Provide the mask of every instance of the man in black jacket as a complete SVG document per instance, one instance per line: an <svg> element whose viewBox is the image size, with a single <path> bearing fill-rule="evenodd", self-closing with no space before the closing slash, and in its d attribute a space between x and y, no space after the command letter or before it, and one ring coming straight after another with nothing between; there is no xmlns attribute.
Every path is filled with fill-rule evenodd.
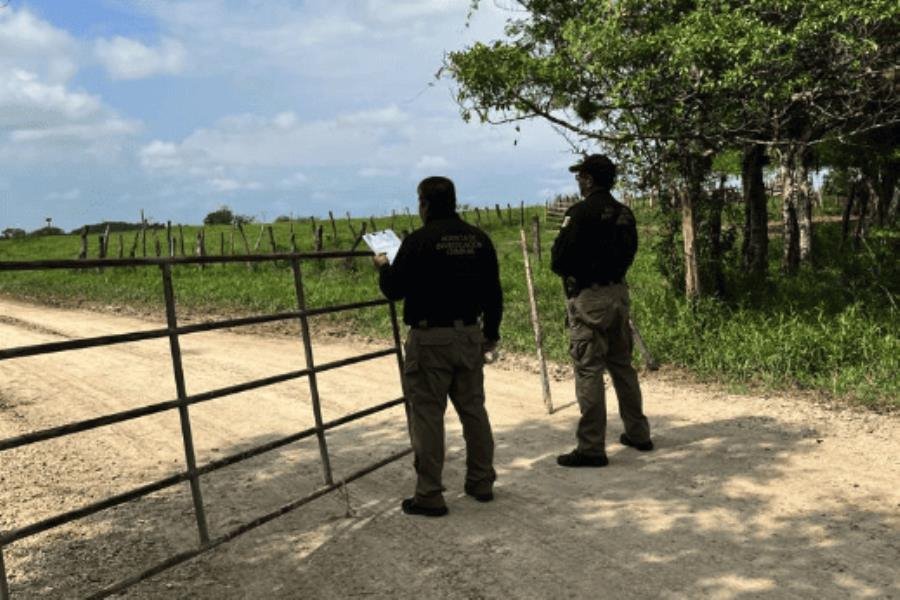
<svg viewBox="0 0 900 600"><path fill-rule="evenodd" d="M594 154L569 168L576 176L583 199L568 209L558 236L552 247L552 270L562 277L568 298L567 305L570 334L570 353L574 361L576 393L582 415L577 428L577 447L572 452L557 457L558 465L569 467L601 467L608 464L605 448L606 409L603 371L608 370L618 397L619 412L626 428L619 442L642 451L653 450L648 421L643 413L641 393L636 371L631 363L633 346L629 318L629 297L625 276L637 251L637 231L634 216L628 207L616 201L610 192L615 179L616 167L608 157Z"/></svg>
<svg viewBox="0 0 900 600"><path fill-rule="evenodd" d="M496 252L490 238L479 229L464 222L456 213L455 189L451 180L443 177L428 177L418 185L419 212L425 225L404 239L392 265L383 254L375 257L381 291L391 300L404 300L404 322L411 327L407 340L404 369L404 390L410 409L410 434L415 456L417 483L414 497L405 499L401 506L405 513L429 516L444 516L448 511L443 495L442 472L444 457L444 417L448 394L461 420L467 450L465 492L482 503L492 500L494 479L492 430L484 404L483 367L484 353L493 351L499 339L499 328L502 316L502 296Z"/></svg>

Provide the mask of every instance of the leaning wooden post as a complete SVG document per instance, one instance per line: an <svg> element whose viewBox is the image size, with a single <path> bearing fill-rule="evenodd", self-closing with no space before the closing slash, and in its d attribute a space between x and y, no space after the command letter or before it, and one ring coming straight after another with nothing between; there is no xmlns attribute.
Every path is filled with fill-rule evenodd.
<svg viewBox="0 0 900 600"><path fill-rule="evenodd" d="M347 210L346 214L348 226L349 229L351 234L351 239L355 239L357 237L357 233L356 230L353 225L351 218L350 212L348 211Z"/></svg>
<svg viewBox="0 0 900 600"><path fill-rule="evenodd" d="M481 213L479 208L475 206L476 224L479 227L481 227Z"/></svg>
<svg viewBox="0 0 900 600"><path fill-rule="evenodd" d="M258 252L259 248L265 228L265 226L261 224L258 236L253 248L253 252L254 254Z"/></svg>
<svg viewBox="0 0 900 600"><path fill-rule="evenodd" d="M172 225L170 220L167 220L166 227L166 247L169 257L174 256L174 252L172 232Z"/></svg>
<svg viewBox="0 0 900 600"><path fill-rule="evenodd" d="M512 226L513 222L512 221L512 211L511 204L507 202L507 221L508 225Z"/></svg>
<svg viewBox="0 0 900 600"><path fill-rule="evenodd" d="M337 235L337 230L336 225L333 214L330 209L328 212L332 231L332 241L335 246L338 238Z"/></svg>
<svg viewBox="0 0 900 600"><path fill-rule="evenodd" d="M495 203L495 208L499 223L502 225L502 211L500 206L499 203Z"/></svg>
<svg viewBox="0 0 900 600"><path fill-rule="evenodd" d="M371 231L377 231L377 224L376 224L374 216L370 216L369 223L371 227Z"/></svg>
<svg viewBox="0 0 900 600"><path fill-rule="evenodd" d="M267 225L267 230L270 246L271 251L272 255L277 253L277 248L274 235L273 227L271 225Z"/></svg>
<svg viewBox="0 0 900 600"><path fill-rule="evenodd" d="M542 334L537 307L532 271L529 258L526 237L524 229L520 229L520 240L524 261L531 316L535 339L538 359L540 365L543 399L548 414L552 414L553 409L546 363L543 351L543 341Z"/></svg>
<svg viewBox="0 0 900 600"><path fill-rule="evenodd" d="M144 221L143 214L142 210L142 221L140 233L141 233L142 256L146 258L147 254L146 226L146 222Z"/></svg>
<svg viewBox="0 0 900 600"><path fill-rule="evenodd" d="M155 253L156 257L161 257L162 253L161 242L158 236L158 234L154 233L154 245Z"/></svg>
<svg viewBox="0 0 900 600"><path fill-rule="evenodd" d="M295 232L291 232L290 237L290 241L291 249L292 253L296 253L298 252L298 248L296 240L296 236Z"/></svg>
<svg viewBox="0 0 900 600"><path fill-rule="evenodd" d="M129 258L135 258L137 250L138 242L141 234L140 230L136 230L131 247L129 251Z"/></svg>
<svg viewBox="0 0 900 600"><path fill-rule="evenodd" d="M186 256L185 249L185 240L184 235L183 228L181 224L178 225L179 237L179 252L182 257Z"/></svg>
<svg viewBox="0 0 900 600"><path fill-rule="evenodd" d="M533 251L539 262L542 262L542 250L540 236L540 220L538 215L534 215L532 218Z"/></svg>
<svg viewBox="0 0 900 600"><path fill-rule="evenodd" d="M520 227L524 229L526 224L526 217L525 212L524 201L520 201Z"/></svg>
<svg viewBox="0 0 900 600"><path fill-rule="evenodd" d="M314 247L315 252L323 252L323 227L320 223L317 227L315 232Z"/></svg>
<svg viewBox="0 0 900 600"><path fill-rule="evenodd" d="M82 228L81 235L81 249L78 256L79 259L86 259L88 255L88 226L86 225Z"/></svg>

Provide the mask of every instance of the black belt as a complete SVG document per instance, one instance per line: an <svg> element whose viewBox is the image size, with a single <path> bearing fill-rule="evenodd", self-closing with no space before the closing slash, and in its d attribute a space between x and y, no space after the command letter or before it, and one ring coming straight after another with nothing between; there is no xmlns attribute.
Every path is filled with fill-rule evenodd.
<svg viewBox="0 0 900 600"><path fill-rule="evenodd" d="M433 320L429 319L424 319L411 326L414 328L423 329L438 327L453 327L472 326L477 324L477 319L437 319Z"/></svg>

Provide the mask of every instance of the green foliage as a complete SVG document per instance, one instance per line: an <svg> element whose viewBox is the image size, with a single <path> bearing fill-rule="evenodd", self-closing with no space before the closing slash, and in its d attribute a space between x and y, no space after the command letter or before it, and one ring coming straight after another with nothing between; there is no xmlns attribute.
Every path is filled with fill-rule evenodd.
<svg viewBox="0 0 900 600"><path fill-rule="evenodd" d="M205 225L224 225L231 224L234 220L235 216L231 209L224 205L218 209L206 215L203 221Z"/></svg>
<svg viewBox="0 0 900 600"><path fill-rule="evenodd" d="M740 268L727 273L735 285L729 298L690 303L660 275L654 244L660 244L662 228L671 227L673 245L680 244L677 225L665 225L678 215L636 208L641 238L640 249L629 275L634 318L658 361L684 367L705 378L774 388L796 386L872 404L898 405L898 387L900 326L895 305L900 289L900 267L894 259L900 246L900 234L887 231L874 233L857 254L840 247L839 223L822 225L816 229L816 244L821 250L820 266L805 268L793 279L775 275L767 284L741 279ZM255 314L293 309L296 301L288 265L268 264L249 269L244 263L198 267L192 264L174 268L178 310L206 316L214 314ZM119 305L162 314L162 292L158 269L151 267L78 271L0 272L0 294L46 302L102 306ZM509 226L507 210L501 223L494 212L481 210L482 226L497 245L505 303L505 315L501 331L504 351L532 355L534 349L517 218ZM377 276L368 259L355 259L349 271L343 260L304 262L303 272L309 306L316 307L378 298ZM553 234L544 230L541 261L531 256L547 354L553 361L568 362L562 286L548 266ZM0 240L0 261L76 257L81 244L78 235ZM312 322L390 340L388 311L380 308L315 317ZM277 223L273 227L279 251L289 251L290 223ZM295 221L294 230L301 250L312 250L312 230ZM224 233L229 240L232 226L206 227L207 245L217 253L218 245L208 243ZM352 239L345 225L340 227L338 243L326 238L326 248L347 247ZM192 254L197 227L184 227L187 254ZM397 217L397 229L420 226L417 217L407 223L405 217ZM525 221L543 213L542 208L528 207ZM389 216L376 218L378 228L390 227ZM780 248L771 244L772 264L777 265ZM740 217L725 211L726 226ZM475 211L466 211L466 220L475 222Z"/></svg>
<svg viewBox="0 0 900 600"><path fill-rule="evenodd" d="M25 230L18 228L5 228L0 235L3 239L8 239L25 236L26 234Z"/></svg>

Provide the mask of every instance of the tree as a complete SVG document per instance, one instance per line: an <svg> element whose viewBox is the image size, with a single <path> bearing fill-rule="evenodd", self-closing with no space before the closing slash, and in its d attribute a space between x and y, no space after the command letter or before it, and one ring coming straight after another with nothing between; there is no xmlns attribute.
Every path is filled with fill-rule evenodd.
<svg viewBox="0 0 900 600"><path fill-rule="evenodd" d="M11 227L3 229L2 234L2 239L9 239L26 236L25 230L18 228L13 228Z"/></svg>
<svg viewBox="0 0 900 600"><path fill-rule="evenodd" d="M227 205L223 205L216 210L207 214L203 221L205 225L223 225L231 224L234 220L235 216L231 209Z"/></svg>
<svg viewBox="0 0 900 600"><path fill-rule="evenodd" d="M718 220L703 183L710 172L710 157L724 148L746 143L745 197L754 204L755 241L760 242L761 171L766 155L752 145L772 148L781 169L785 199L786 248L798 248L785 262L792 265L811 252L811 215L801 193L808 178L810 147L827 137L877 129L898 118L895 86L899 7L883 0L862 0L856 2L785 0L666 2L643 0L585 0L576 3L557 0L520 0L526 17L509 19L506 40L487 45L480 43L449 55L444 68L459 84L458 97L463 116L500 124L535 118L546 120L579 143L599 145L623 160L643 163L648 186L674 185L682 216L685 293L690 297L701 296L718 271L719 258L705 236L697 235L698 219ZM753 262L763 261L762 243L755 243Z"/></svg>

